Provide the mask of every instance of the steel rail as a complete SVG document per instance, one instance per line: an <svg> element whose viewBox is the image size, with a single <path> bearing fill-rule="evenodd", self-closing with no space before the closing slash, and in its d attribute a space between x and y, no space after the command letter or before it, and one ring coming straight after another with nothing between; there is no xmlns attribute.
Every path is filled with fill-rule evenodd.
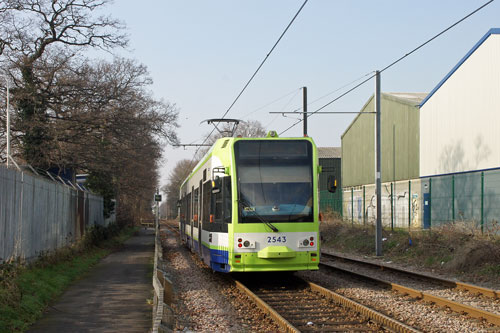
<svg viewBox="0 0 500 333"><path fill-rule="evenodd" d="M240 282L236 280L235 281L237 288L244 292L248 296L249 296L260 309L268 315L286 332L292 332L296 333L301 332L279 314L266 303L262 299L256 295Z"/></svg>
<svg viewBox="0 0 500 333"><path fill-rule="evenodd" d="M442 307L446 307L458 313L467 313L469 316L480 319L484 319L489 322L495 325L500 325L500 316L496 314L480 309L476 308L450 300L411 288L387 281L376 278L360 273L328 264L320 263L320 265L336 270L366 279L387 287L402 294L407 295L427 301L438 305Z"/></svg>
<svg viewBox="0 0 500 333"><path fill-rule="evenodd" d="M354 309L369 318L396 332L421 332L407 325L385 315L379 312L343 296L325 288L311 282L307 282L311 289L321 294L326 297L331 299L349 308Z"/></svg>
<svg viewBox="0 0 500 333"><path fill-rule="evenodd" d="M415 333L420 331L374 310L370 308L325 288L311 282L306 281L311 290L320 294L331 300L348 308L356 311L368 318L395 332L408 333ZM284 330L287 332L301 332L278 313L269 305L240 282L235 279L236 286L253 300L259 308L263 310L267 314Z"/></svg>
<svg viewBox="0 0 500 333"><path fill-rule="evenodd" d="M339 258L342 260L379 268L382 270L385 270L397 272L433 281L461 290L465 290L474 293L478 293L495 299L500 298L500 290L496 290L488 288L478 286L462 282L446 279L425 274L406 270L378 263L371 262L331 253L326 252L322 252L321 255L328 257Z"/></svg>

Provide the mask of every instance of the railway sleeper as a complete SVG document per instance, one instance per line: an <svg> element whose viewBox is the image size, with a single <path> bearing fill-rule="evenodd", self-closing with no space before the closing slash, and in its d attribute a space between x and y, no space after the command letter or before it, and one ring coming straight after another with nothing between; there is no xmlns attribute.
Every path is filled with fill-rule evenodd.
<svg viewBox="0 0 500 333"><path fill-rule="evenodd" d="M279 312L282 313L288 317L286 318L304 318L309 319L316 318L330 319L333 317L346 316L346 312L344 311L332 311L325 310L321 311L316 311L315 313L309 314L306 316L300 313L297 313L289 311L283 311Z"/></svg>

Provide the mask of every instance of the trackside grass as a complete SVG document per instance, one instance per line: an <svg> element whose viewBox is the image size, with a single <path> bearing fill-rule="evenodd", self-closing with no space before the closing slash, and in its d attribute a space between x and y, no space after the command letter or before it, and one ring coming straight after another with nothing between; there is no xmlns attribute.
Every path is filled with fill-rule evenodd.
<svg viewBox="0 0 500 333"><path fill-rule="evenodd" d="M137 229L129 228L120 229L116 226L111 226L107 228L97 228L89 231L83 240L74 247L61 249L53 254L42 256L35 262L29 265L22 265L14 263L0 265L0 332L22 332L28 329L31 324L41 317L45 308L59 296L63 293L66 288L74 281L79 279L93 266L131 236Z"/></svg>
<svg viewBox="0 0 500 333"><path fill-rule="evenodd" d="M432 230L384 229L382 235L383 260L445 274L476 283L485 283L496 289L500 289L500 237L498 233L481 234L477 231L466 230L459 225L452 223ZM338 252L375 258L375 229L373 225L359 225L333 218L321 223L320 228L323 240L322 244L323 248L330 248Z"/></svg>

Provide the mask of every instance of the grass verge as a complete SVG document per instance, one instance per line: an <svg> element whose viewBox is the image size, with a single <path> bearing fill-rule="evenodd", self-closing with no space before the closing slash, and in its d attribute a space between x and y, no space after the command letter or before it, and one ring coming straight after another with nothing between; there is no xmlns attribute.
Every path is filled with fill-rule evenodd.
<svg viewBox="0 0 500 333"><path fill-rule="evenodd" d="M424 268L436 272L451 275L475 282L486 282L500 285L500 236L491 234L483 235L477 232L470 232L452 223L432 230L418 230L408 231L408 229L384 229L382 233L382 247L384 260L420 268ZM324 247L332 248L338 252L371 257L375 256L375 229L373 225L353 225L349 222L344 222L338 219L332 219L327 222L323 222L321 226Z"/></svg>
<svg viewBox="0 0 500 333"><path fill-rule="evenodd" d="M42 316L44 309L61 294L71 283L80 278L101 259L118 247L136 231L135 227L120 229L114 225L107 228L96 228L89 230L84 238L74 247L61 249L49 255L42 256L35 262L29 265L9 264L0 265L0 332L23 332L33 323Z"/></svg>

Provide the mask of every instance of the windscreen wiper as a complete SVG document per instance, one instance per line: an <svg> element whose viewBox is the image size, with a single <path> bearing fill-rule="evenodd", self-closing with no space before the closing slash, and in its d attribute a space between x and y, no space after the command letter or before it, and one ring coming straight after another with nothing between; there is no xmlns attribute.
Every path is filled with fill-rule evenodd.
<svg viewBox="0 0 500 333"><path fill-rule="evenodd" d="M264 224L270 228L273 232L277 232L279 231L276 227L266 220L253 209L251 210L256 217ZM243 206L244 209L246 207L251 208L251 206L245 201L241 199L238 199L239 203Z"/></svg>

